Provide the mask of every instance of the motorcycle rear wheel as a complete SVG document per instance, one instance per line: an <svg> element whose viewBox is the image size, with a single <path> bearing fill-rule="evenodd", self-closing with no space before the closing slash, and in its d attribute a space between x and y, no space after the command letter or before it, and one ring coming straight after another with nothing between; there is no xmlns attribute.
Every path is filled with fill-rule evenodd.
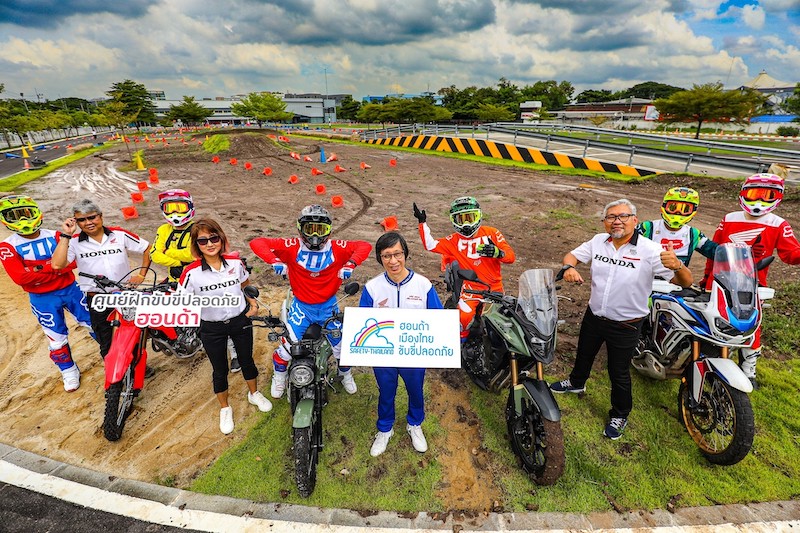
<svg viewBox="0 0 800 533"><path fill-rule="evenodd" d="M543 417L538 406L527 397L522 398L522 414L517 417L514 405L513 391L509 391L506 412L507 428L512 450L521 462L523 468L531 477L534 482L539 485L552 485L562 476L565 464L565 452L562 428L560 422L549 421Z"/></svg>
<svg viewBox="0 0 800 533"><path fill-rule="evenodd" d="M306 428L293 428L293 451L295 466L295 478L299 493L302 497L306 498L313 492L316 482L317 467L319 455L322 426L321 425L321 413L315 411L311 425Z"/></svg>
<svg viewBox="0 0 800 533"><path fill-rule="evenodd" d="M112 442L119 440L121 438L123 429L126 421L132 409L132 405L134 397L133 384L133 368L131 365L127 370L122 380L110 385L106 392L106 400L103 425L103 432L106 439Z"/></svg>
<svg viewBox="0 0 800 533"><path fill-rule="evenodd" d="M732 465L742 460L749 452L752 446L755 430L753 409L748 394L729 386L713 374L708 374L705 379L699 405L693 412L689 407L689 390L685 383L680 384L678 399L678 412L681 420L704 457L713 464Z"/></svg>

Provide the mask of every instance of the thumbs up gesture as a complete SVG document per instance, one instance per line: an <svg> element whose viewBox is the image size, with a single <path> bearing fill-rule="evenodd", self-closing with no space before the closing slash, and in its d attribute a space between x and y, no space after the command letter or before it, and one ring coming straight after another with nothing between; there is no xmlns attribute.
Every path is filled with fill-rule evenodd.
<svg viewBox="0 0 800 533"><path fill-rule="evenodd" d="M663 266L671 270L676 271L680 270L683 266L683 264L676 254L675 254L673 245L671 242L667 244L667 249L662 251L660 254L660 259Z"/></svg>

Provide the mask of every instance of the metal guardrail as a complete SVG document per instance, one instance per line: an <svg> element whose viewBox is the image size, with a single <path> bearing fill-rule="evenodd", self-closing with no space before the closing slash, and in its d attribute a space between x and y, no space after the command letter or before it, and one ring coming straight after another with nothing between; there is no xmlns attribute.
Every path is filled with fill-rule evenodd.
<svg viewBox="0 0 800 533"><path fill-rule="evenodd" d="M671 151L664 149L644 147L632 144L632 138L652 140L658 136L570 125L569 128L598 134L629 135L629 144L625 145L589 139L580 139L556 134L535 132L529 129L559 129L554 125L538 125L511 123L500 123L465 127L451 125L425 124L400 125L382 129L368 130L362 133L362 139L374 139L399 136L404 134L421 135L446 135L484 137L488 140L493 132L513 136L515 145L520 137L546 141L544 151L548 151L550 141L584 147L583 158L590 148L610 150L628 154L628 165L632 165L635 155L663 158L684 163L684 171L688 172L692 164L712 165L755 174L766 171L772 161L762 161L762 157L777 157L784 161L788 159L795 160L800 159L800 152L796 151L744 146L733 144L677 138L667 138L667 143L706 147L708 152L704 154ZM756 160L710 155L711 148L733 150L746 154L751 153Z"/></svg>

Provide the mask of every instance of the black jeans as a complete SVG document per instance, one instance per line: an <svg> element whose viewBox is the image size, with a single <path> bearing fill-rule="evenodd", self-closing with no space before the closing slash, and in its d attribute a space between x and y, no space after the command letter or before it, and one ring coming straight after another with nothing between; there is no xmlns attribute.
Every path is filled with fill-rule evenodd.
<svg viewBox="0 0 800 533"><path fill-rule="evenodd" d="M618 322L598 317L587 307L581 326L577 349L575 365L570 375L570 382L575 387L583 387L589 377L594 360L601 346L605 342L608 355L608 373L611 384L611 406L609 417L627 418L632 409L632 391L630 371L630 363L638 341L644 318L631 322Z"/></svg>
<svg viewBox="0 0 800 533"><path fill-rule="evenodd" d="M245 380L255 379L259 373L253 359L253 330L250 326L252 321L244 315L246 311L230 320L218 322L201 321L199 332L202 343L212 367L212 378L214 394L228 391L228 376L229 370L227 348L227 339L231 338L235 347L241 368L241 373Z"/></svg>
<svg viewBox="0 0 800 533"><path fill-rule="evenodd" d="M94 310L91 305L94 295L95 294L87 293L87 304L89 308L91 326L95 334L96 339L100 346L100 356L104 359L110 350L113 336L113 328L108 319L115 308L108 308L102 312Z"/></svg>

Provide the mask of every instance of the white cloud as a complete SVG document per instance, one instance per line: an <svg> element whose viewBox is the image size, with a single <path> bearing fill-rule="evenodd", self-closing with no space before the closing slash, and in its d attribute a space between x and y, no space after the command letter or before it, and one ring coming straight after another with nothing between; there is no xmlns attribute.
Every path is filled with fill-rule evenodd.
<svg viewBox="0 0 800 533"><path fill-rule="evenodd" d="M762 29L764 26L766 18L766 14L764 10L757 5L746 5L741 8L741 17L744 23L749 27L755 29Z"/></svg>

